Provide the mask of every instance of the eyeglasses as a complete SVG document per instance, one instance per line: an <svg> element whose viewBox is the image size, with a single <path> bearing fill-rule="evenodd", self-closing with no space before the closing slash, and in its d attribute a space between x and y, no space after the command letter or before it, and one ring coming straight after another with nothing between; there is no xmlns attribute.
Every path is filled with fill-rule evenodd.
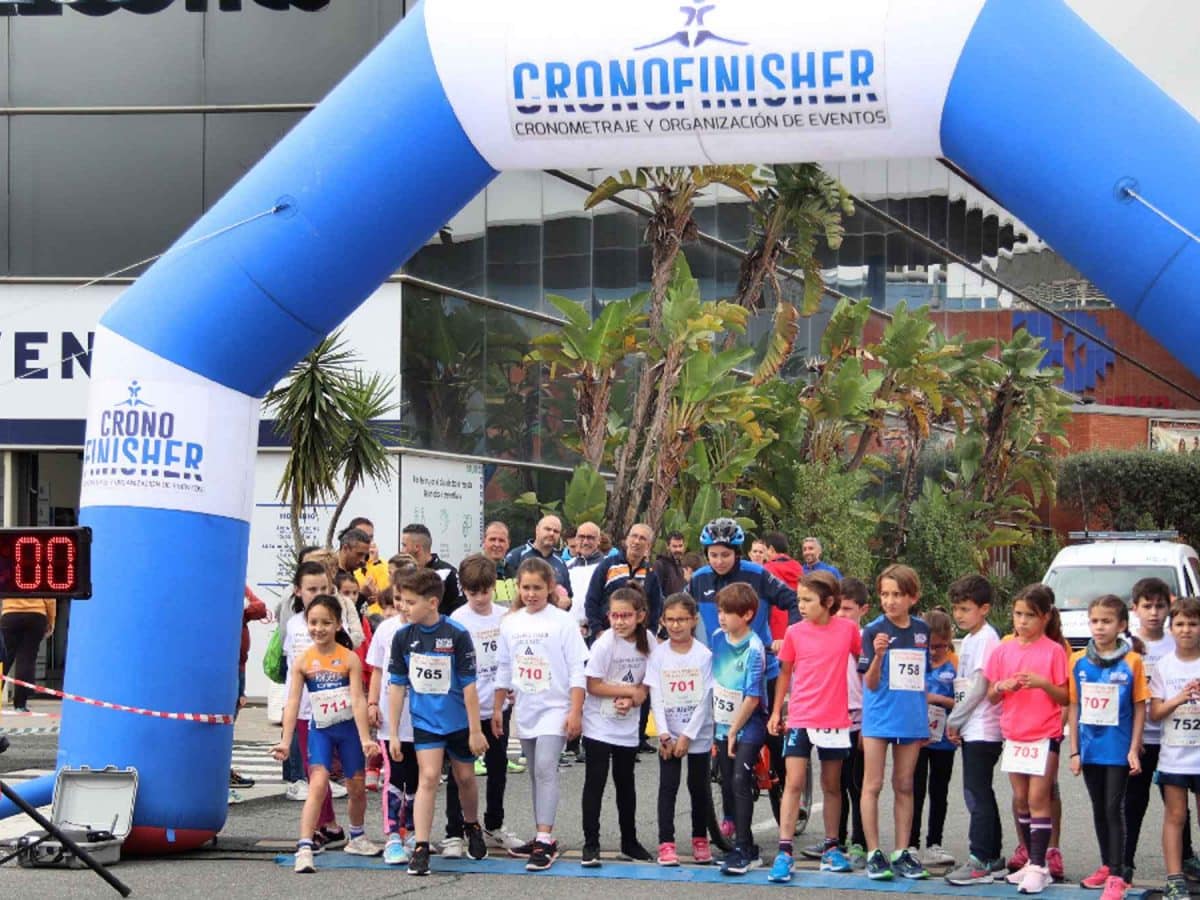
<svg viewBox="0 0 1200 900"><path fill-rule="evenodd" d="M636 619L637 613L633 612L610 612L608 614L610 621L624 621Z"/></svg>
<svg viewBox="0 0 1200 900"><path fill-rule="evenodd" d="M576 538L580 541L598 541L600 536L595 536L583 534L579 534Z"/></svg>
<svg viewBox="0 0 1200 900"><path fill-rule="evenodd" d="M675 625L680 625L680 626L689 624L694 620L691 616L683 618L664 618L663 621L668 627Z"/></svg>

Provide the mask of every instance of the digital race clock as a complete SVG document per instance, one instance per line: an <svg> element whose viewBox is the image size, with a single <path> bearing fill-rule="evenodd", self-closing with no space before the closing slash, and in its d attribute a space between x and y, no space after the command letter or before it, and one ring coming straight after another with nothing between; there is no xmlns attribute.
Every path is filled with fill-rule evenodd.
<svg viewBox="0 0 1200 900"><path fill-rule="evenodd" d="M20 527L16 528L0 528L0 597L88 598L92 595L91 572L91 529L86 527Z"/></svg>

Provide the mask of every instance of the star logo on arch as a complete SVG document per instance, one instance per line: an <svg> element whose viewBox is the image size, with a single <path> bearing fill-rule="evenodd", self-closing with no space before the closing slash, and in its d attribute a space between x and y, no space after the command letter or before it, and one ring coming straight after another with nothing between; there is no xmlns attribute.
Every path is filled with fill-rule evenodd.
<svg viewBox="0 0 1200 900"><path fill-rule="evenodd" d="M660 40L633 48L639 51L677 43L685 48L695 48L709 42L716 42L736 46L745 46L749 43L717 35L706 26L705 17L716 8L716 4L702 0L692 0L691 5L678 7L685 19L681 30Z"/></svg>

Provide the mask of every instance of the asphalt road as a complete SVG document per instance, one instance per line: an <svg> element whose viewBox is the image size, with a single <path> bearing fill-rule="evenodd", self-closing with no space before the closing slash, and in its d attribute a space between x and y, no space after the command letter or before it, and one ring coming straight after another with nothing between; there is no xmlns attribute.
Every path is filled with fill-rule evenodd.
<svg viewBox="0 0 1200 900"><path fill-rule="evenodd" d="M669 886L653 881L546 878L534 875L460 874L412 878L399 871L331 870L300 878L275 862L272 848L287 849L297 831L300 806L277 795L233 806L215 852L168 860L126 860L113 870L140 897L205 898L224 897L353 897L362 900L412 895L470 900L514 895L526 900L561 897L570 892L592 895L616 889L624 900L661 899L665 890L697 898L724 897L777 889L766 884L763 870L728 883ZM0 871L0 897L61 898L118 896L90 871L26 870L8 866ZM1098 856L1089 806L1082 781L1072 778L1063 764L1064 834L1062 841L1068 876L1076 880L1096 867ZM579 806L584 774L581 766L563 770L558 832L567 855L554 866L557 872L575 867L582 839ZM53 766L56 740L53 736L16 737L9 752L0 756L0 773ZM1160 852L1161 806L1155 798L1147 815L1139 857L1138 885L1159 884L1165 875ZM656 844L655 809L658 771L652 756L637 766L640 838L653 852ZM528 832L531 815L528 775L512 776L507 796L507 825L523 836ZM961 782L956 769L946 830L945 848L961 858L966 852L967 816L961 800ZM618 843L612 786L605 793L602 842L606 850L615 850ZM766 798L759 802L757 829L768 862L773 855L775 835ZM371 795L367 822L369 835L379 838L378 795ZM681 792L676 829L680 835L688 835L686 792ZM845 886L838 894L867 896L856 890L861 876L844 876ZM884 843L890 845L890 807L885 790ZM996 779L1002 805L1010 802L1006 779ZM814 897L818 889L806 888L801 875L791 889ZM1007 826L1005 850L1012 849L1011 826ZM816 837L817 822L800 842ZM345 800L336 803L344 823ZM250 853L254 843L269 842Z"/></svg>

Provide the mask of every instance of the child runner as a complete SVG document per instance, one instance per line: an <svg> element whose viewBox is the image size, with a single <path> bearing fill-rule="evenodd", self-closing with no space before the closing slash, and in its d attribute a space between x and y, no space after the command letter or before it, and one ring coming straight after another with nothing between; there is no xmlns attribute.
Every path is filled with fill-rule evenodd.
<svg viewBox="0 0 1200 900"><path fill-rule="evenodd" d="M955 704L947 722L947 734L963 748L963 796L969 816L968 837L969 856L964 864L945 876L947 882L957 886L993 883L995 872L1003 871L1005 863L1002 853L1002 823L993 784L993 774L1003 750L999 708L987 700L988 683L984 670L991 655L1000 642L997 632L988 622L993 596L992 584L982 576L974 574L960 577L949 586L948 592L956 625L966 634L960 646L958 676L954 684Z"/></svg>
<svg viewBox="0 0 1200 900"><path fill-rule="evenodd" d="M1150 718L1162 726L1162 740L1158 763L1157 781L1164 790L1163 852L1168 875L1163 900L1182 900L1190 895L1183 872L1182 832L1189 815L1189 794L1200 794L1200 598L1179 598L1171 608L1171 632L1176 644L1175 650L1158 660L1150 687L1151 701Z"/></svg>
<svg viewBox="0 0 1200 900"><path fill-rule="evenodd" d="M486 803L483 824L485 838L497 849L506 850L520 847L524 843L511 832L504 829L504 795L507 783L507 755L511 707L506 697L502 709L503 733L498 736L492 733L491 724L495 700L494 680L498 664L499 638L501 623L508 610L493 603L494 591L497 578L495 562L478 553L463 560L459 568L459 584L467 603L456 610L450 617L469 631L475 647L477 676L476 684L484 735L488 742L488 749L483 760L486 770ZM447 846L457 837L460 847L465 830L456 782L452 780L447 783L446 811L447 823L447 841L443 844L442 855L447 856Z"/></svg>
<svg viewBox="0 0 1200 900"><path fill-rule="evenodd" d="M762 642L751 628L759 609L759 598L754 588L742 581L725 586L716 593L719 627L710 637L713 660L713 710L718 763L721 767L723 804L726 819L732 809L735 846L726 856L721 871L723 875L742 875L761 864L760 854L751 829L755 796L754 770L766 737L766 652Z"/></svg>
<svg viewBox="0 0 1200 900"><path fill-rule="evenodd" d="M502 620L499 642L492 726L494 736L504 735L503 705L509 690L517 693L514 719L531 778L536 835L533 841L508 851L512 856L528 858L527 871L545 871L560 855L553 833L559 798L559 759L568 739L579 737L586 689L585 664L588 652L574 616L548 601L555 592L554 571L546 561L532 556L523 561L517 569L517 596L512 605L513 612Z"/></svg>
<svg viewBox="0 0 1200 900"><path fill-rule="evenodd" d="M374 856L381 851L365 837L363 825L367 798L363 781L365 758L379 749L370 738L361 679L361 662L348 648L349 640L340 626L341 604L330 595L319 595L309 603L304 615L312 642L292 667L281 740L271 752L278 761L287 758L305 690L309 692L311 717L306 741L310 791L302 811L300 833L294 864L295 873L314 873L314 834L326 791L335 747L349 786L350 839L343 849L348 854Z"/></svg>
<svg viewBox="0 0 1200 900"><path fill-rule="evenodd" d="M864 747L863 820L869 855L866 870L869 879L890 880L895 872L908 879L927 879L927 871L905 845L911 832L913 808L913 778L919 750L929 734L925 674L928 668L929 627L910 612L919 600L920 582L915 570L895 563L885 569L876 582L883 614L864 628L859 669L864 675L863 741ZM892 746L895 848L889 861L880 848L879 804L888 747Z"/></svg>
<svg viewBox="0 0 1200 900"><path fill-rule="evenodd" d="M458 783L467 840L467 856L475 861L487 857L487 849L477 815L478 791L474 774L475 756L485 753L488 745L480 726L474 645L467 630L438 611L446 585L435 570L424 568L400 578L397 587L408 608L409 624L400 629L393 639L390 663L389 718L392 725L388 749L395 763L404 759L398 730L401 714L409 690L419 781L414 807L416 842L407 869L409 876L429 875L430 839L435 803L444 761L448 756L452 778Z"/></svg>
<svg viewBox="0 0 1200 900"><path fill-rule="evenodd" d="M393 763L390 751L391 720L389 712L390 703L380 702L387 673L390 669L393 641L397 632L408 623L406 602L395 596L395 588L391 585L379 594L392 593L392 603L383 607L385 615L378 630L374 632L366 661L372 666L371 681L368 692L368 718L380 735L385 735L382 756L386 786L383 797L383 830L387 838L382 858L387 865L406 865L410 858L403 840L403 832L408 828L415 846L415 836L412 829L412 809L419 781L416 752L413 743L413 729L409 704L405 702L398 729L398 736L401 743L402 761Z"/></svg>
<svg viewBox="0 0 1200 900"><path fill-rule="evenodd" d="M1053 787L1056 780L1062 734L1062 708L1068 701L1068 667L1053 590L1041 584L1033 584L1020 591L1014 600L1012 614L1015 636L994 650L985 667L989 701L1001 704L1001 729L1005 742L1001 766L1009 775L1023 845L1028 849L1029 863L1006 878L1010 884L1018 885L1021 893L1041 893L1052 881L1045 859L1051 836Z"/></svg>
<svg viewBox="0 0 1200 900"><path fill-rule="evenodd" d="M684 757L688 765L687 781L691 810L693 862L710 865L712 856L707 834L706 812L710 803L710 761L713 739L712 706L712 653L692 636L699 618L696 602L688 593L671 594L665 601L662 621L669 639L653 650L647 663L646 678L659 739L660 775L658 798L659 848L657 862L663 866L678 866L675 838L675 808Z"/></svg>
<svg viewBox="0 0 1200 900"><path fill-rule="evenodd" d="M1139 625L1135 634L1144 644L1143 661L1147 682L1151 681L1158 661L1175 650L1175 642L1169 631L1164 631L1172 599L1169 586L1161 579L1150 577L1135 582L1131 592L1132 607ZM1124 867L1132 873L1142 824L1149 802L1150 791L1157 771L1161 740L1161 724L1148 716L1144 728L1140 771L1130 776L1126 789L1125 806L1126 837ZM1200 862L1193 853L1189 815L1185 820L1183 830L1183 871L1191 881L1200 880ZM1165 786L1159 785L1160 796L1164 794Z"/></svg>
<svg viewBox="0 0 1200 900"><path fill-rule="evenodd" d="M821 784L823 796L824 846L820 864L821 871L850 872L853 865L838 847L837 835L841 800L841 768L850 755L850 719L845 662L862 654L861 634L853 621L833 615L840 603L838 581L830 572L816 571L801 578L796 590L802 621L788 628L779 655L781 685L787 685L790 690L777 689L769 729L774 735L786 734L784 747L787 775L781 804L779 850L767 880L782 883L791 880L794 859L793 834L814 747L821 762ZM785 693L790 693L785 730L783 715Z"/></svg>
<svg viewBox="0 0 1200 900"><path fill-rule="evenodd" d="M1121 637L1128 627L1128 613L1124 600L1110 593L1092 601L1088 609L1091 638L1085 650L1077 651L1070 660L1069 713L1071 749L1069 766L1073 775L1083 774L1092 806L1094 822L1102 863L1094 873L1080 881L1082 888L1103 889L1102 900L1121 900L1132 876L1123 870L1125 833L1124 810L1126 786L1130 774L1140 771L1141 744L1149 692L1145 679L1140 640Z"/></svg>
<svg viewBox="0 0 1200 900"><path fill-rule="evenodd" d="M956 858L942 849L942 844L950 780L952 776L956 747L946 734L947 717L954 707L955 662L952 656L953 622L943 610L933 610L924 618L930 630L930 666L926 676L926 698L928 705L930 741L920 749L914 776L914 811L909 843L909 848L920 848L920 828L925 798L928 790L930 807L925 849L918 857L924 866L952 866Z"/></svg>
<svg viewBox="0 0 1200 900"><path fill-rule="evenodd" d="M583 706L582 739L587 762L582 797L582 820L584 836L582 867L600 866L599 843L601 803L611 763L621 837L620 857L635 861L649 861L651 856L638 840L636 830L636 792L634 769L640 740L638 708L644 704L648 691L644 684L648 657L651 649L647 631L647 601L640 587L631 584L614 591L609 598L609 626L592 645L586 669L588 695Z"/></svg>
<svg viewBox="0 0 1200 900"><path fill-rule="evenodd" d="M838 834L839 846L846 847L846 854L854 870L865 869L867 860L865 848L866 842L862 824L861 803L864 764L861 735L863 696L862 676L858 670L858 660L854 659L847 663L847 686L851 729L850 734L851 756L842 764L840 813ZM845 577L840 582L840 606L837 615L851 621L861 629L861 621L868 608L869 593L866 584L856 577ZM801 852L808 858L819 859L823 849L823 843L807 847Z"/></svg>

